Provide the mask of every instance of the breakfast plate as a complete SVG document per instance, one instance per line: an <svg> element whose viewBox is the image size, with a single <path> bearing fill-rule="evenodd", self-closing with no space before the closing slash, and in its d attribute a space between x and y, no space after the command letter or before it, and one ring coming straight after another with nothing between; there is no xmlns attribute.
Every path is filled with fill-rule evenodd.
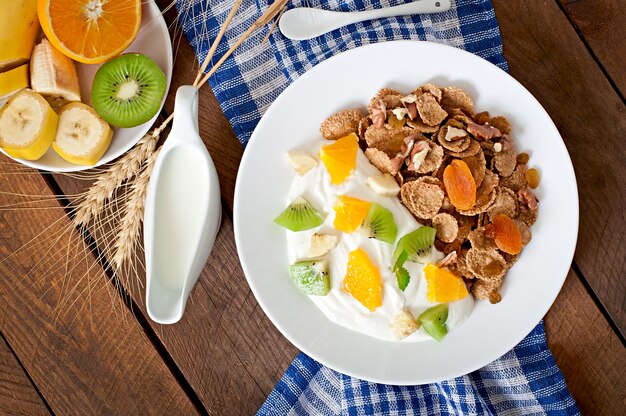
<svg viewBox="0 0 626 416"><path fill-rule="evenodd" d="M488 62L470 53L444 45L427 42L397 41L360 47L333 57L311 69L286 89L267 110L253 134L242 159L235 191L234 223L237 248L246 278L259 304L280 332L298 348L321 363L340 372L369 381L397 385L425 384L449 379L474 371L503 355L523 339L545 315L559 293L571 264L578 232L578 196L573 168L563 141L549 116L537 101L525 88L506 73ZM272 221L285 207L294 172L284 156L289 150L308 147L321 140L320 123L330 115L347 108L365 108L370 99L380 88L387 87L407 92L426 82L444 86L454 85L470 93L477 108L506 116L511 122L518 150L529 154L533 163L542 172L541 184L535 191L541 204L539 217L532 228L533 237L520 259L508 273L501 291L502 301L496 304L477 300L473 311L462 325L455 328L439 343L433 340L415 343L386 341L333 324L290 279L286 233Z"/></svg>
<svg viewBox="0 0 626 416"><path fill-rule="evenodd" d="M173 64L172 46L167 26L162 16L159 8L154 1L143 2L141 27L137 37L124 53L135 52L149 56L163 70L167 81L166 92L169 88L172 74ZM132 128L119 128L115 130L110 146L106 152L95 166L83 166L70 163L61 158L52 148L38 160L13 159L30 167L46 171L61 172L70 172L81 171L103 165L117 158L133 147L153 125L158 116L158 112L150 121ZM82 99L84 103L90 105L90 94L92 81L97 71L101 65L88 65L76 62L76 68L80 84ZM165 101L167 94L165 94L161 102L161 109ZM5 150L0 149L6 156Z"/></svg>

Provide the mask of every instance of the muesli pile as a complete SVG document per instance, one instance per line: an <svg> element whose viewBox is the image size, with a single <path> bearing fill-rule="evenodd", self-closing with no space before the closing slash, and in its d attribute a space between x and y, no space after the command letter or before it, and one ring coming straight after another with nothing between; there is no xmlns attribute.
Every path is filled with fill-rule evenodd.
<svg viewBox="0 0 626 416"><path fill-rule="evenodd" d="M357 109L344 110L326 119L319 129L327 140L334 140L356 132L367 159L382 172L392 175L401 187L400 194L401 201L420 222L436 229L435 247L447 255L440 265L462 275L475 297L497 303L501 298L499 291L506 273L519 258L522 250L531 240L530 227L537 219L538 201L531 189L539 185L539 176L536 169L528 169L529 154L517 153L509 121L503 116L491 117L488 112L475 112L472 97L460 88L423 84L408 95L389 88L381 89L370 101L367 115Z"/></svg>

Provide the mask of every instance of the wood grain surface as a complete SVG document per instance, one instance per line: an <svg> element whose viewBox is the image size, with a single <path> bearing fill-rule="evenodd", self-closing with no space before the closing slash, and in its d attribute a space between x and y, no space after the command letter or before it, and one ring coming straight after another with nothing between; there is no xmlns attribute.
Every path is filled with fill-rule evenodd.
<svg viewBox="0 0 626 416"><path fill-rule="evenodd" d="M621 93L623 100L626 95L626 71L624 71L624 58L626 54L626 25L624 25L624 8L626 4L623 0L559 0L559 2L575 28L590 48L592 54L594 54L600 66L604 68L608 76L614 83Z"/></svg>
<svg viewBox="0 0 626 416"><path fill-rule="evenodd" d="M0 337L0 415L30 416L43 415L51 415L49 411L15 356L6 343L4 339Z"/></svg>
<svg viewBox="0 0 626 416"><path fill-rule="evenodd" d="M0 211L0 222L4 231L0 234L0 255L4 260L0 265L0 330L15 352L55 414L161 414L176 413L193 414L195 410L191 402L129 310L119 302L119 297L101 268L97 267L88 272L88 263L80 262L66 274L65 263L67 256L73 256L74 249L67 249L70 242L82 244L79 235L64 233L70 223L60 205L46 204L43 210ZM8 175L0 175L0 188L5 192L24 193L28 195L52 195L47 183L38 174L12 178ZM35 237L43 231L51 239L43 240ZM34 238L35 243L20 251L24 244Z"/></svg>
<svg viewBox="0 0 626 416"><path fill-rule="evenodd" d="M13 350L0 350L0 393L0 411L13 402L3 391L3 379L13 377L18 359L55 414L143 414L254 414L298 352L272 325L258 305L245 280L237 256L232 227L232 204L237 171L243 150L208 87L200 93L200 126L203 139L212 155L220 177L224 215L215 248L191 296L182 322L166 327L148 321L141 290L135 284L127 288L131 300L111 291L112 285L100 266L91 271L98 290L90 290L89 308L74 307L69 314L56 320L47 319L66 289L54 274L31 268L42 253L37 250L21 253L0 265L1 331ZM606 45L608 33L584 25L574 11L577 2L538 1L531 9L525 1L493 0L511 73L525 85L547 109L564 137L578 176L581 205L580 237L574 264L562 291L545 319L548 343L583 414L625 414L626 350L615 328L625 329L624 226L624 146L620 139L626 132L624 105L614 87L625 73L623 66L611 66L601 49ZM65 226L69 224L61 208L32 212L0 212L0 259L48 225ZM87 182L56 174L48 184L38 175L6 177L0 174L0 189L50 194L50 183L69 196L85 189ZM164 110L171 113L177 86L193 82L192 68L197 65L193 51L183 39L178 50L172 86ZM23 372L17 399L29 411L38 397ZM84 274L84 265L71 273L73 282ZM600 14L608 26L620 24L617 19ZM47 264L63 260L61 253L46 257ZM127 305L137 306L132 315ZM75 234L70 238L78 242L81 237ZM172 12L165 17L172 24ZM0 193L0 204L7 201ZM118 303L113 314L112 302Z"/></svg>
<svg viewBox="0 0 626 416"><path fill-rule="evenodd" d="M562 290L545 319L545 327L549 346L572 394L576 401L583 415L621 415L626 411L626 380L623 376L626 368L626 350L586 291L579 276L571 269Z"/></svg>
<svg viewBox="0 0 626 416"><path fill-rule="evenodd" d="M579 189L580 223L575 263L623 335L626 330L626 228L624 224L626 208L626 171L624 165L626 150L623 139L626 135L626 107L593 59L555 1L539 1L531 13L525 2L498 0L493 2L501 29L505 56L509 64L511 75L521 82L536 97L549 113L562 135L573 162Z"/></svg>

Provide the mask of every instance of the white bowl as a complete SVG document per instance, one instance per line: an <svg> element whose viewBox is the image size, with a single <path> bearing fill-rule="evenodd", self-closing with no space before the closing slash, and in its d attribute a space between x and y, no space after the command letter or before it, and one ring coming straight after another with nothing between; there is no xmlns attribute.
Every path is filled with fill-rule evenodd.
<svg viewBox="0 0 626 416"><path fill-rule="evenodd" d="M152 0L143 3L142 12L142 19L140 31L137 37L124 53L135 52L145 54L155 61L164 72L167 80L167 87L161 105L160 110L165 101L171 80L173 65L172 46L167 26L157 5ZM61 158L52 148L40 159L34 161L12 158L27 166L42 170L56 172L71 172L87 170L107 163L117 158L133 147L153 125L158 116L158 112L153 119L139 126L132 128L119 128L115 130L110 147L95 166L84 166L72 164ZM101 65L90 65L78 63L76 65L80 82L82 101L89 105L92 80Z"/></svg>
<svg viewBox="0 0 626 416"><path fill-rule="evenodd" d="M240 259L249 284L260 305L277 328L298 348L326 366L346 374L373 382L401 385L430 383L452 378L471 372L502 356L526 336L544 316L559 293L570 266L575 247L578 227L578 196L573 168L563 141L549 116L533 96L520 84L505 72L477 56L455 48L428 42L399 41L363 46L333 57L311 69L286 89L270 107L258 125L243 156L236 185L234 216L235 236ZM495 305L479 301L467 321L447 335L443 342L397 343L382 341L331 323L291 281L288 275L285 231L271 222L283 209L293 173L283 157L286 152L321 138L318 125L329 115L344 108L364 107L379 88L390 87L408 92L424 82L462 87L473 96L476 110L505 115L511 122L518 149L530 153L530 164L541 171L541 183L537 191L540 206L538 220L532 228L533 238L507 276L501 292L503 301Z"/></svg>

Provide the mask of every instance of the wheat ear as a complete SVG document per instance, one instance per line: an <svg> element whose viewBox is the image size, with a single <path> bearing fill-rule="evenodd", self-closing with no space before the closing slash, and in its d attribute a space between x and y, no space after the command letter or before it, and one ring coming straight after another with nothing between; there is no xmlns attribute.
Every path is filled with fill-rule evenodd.
<svg viewBox="0 0 626 416"><path fill-rule="evenodd" d="M124 213L120 223L119 232L115 240L113 253L112 265L116 274L122 270L122 266L131 256L140 234L141 226L143 219L147 189L149 181L153 168L158 156L160 149L158 149L147 158L144 168L134 181L129 191L129 195L124 208Z"/></svg>
<svg viewBox="0 0 626 416"><path fill-rule="evenodd" d="M144 136L133 148L116 162L106 169L89 189L77 205L76 214L74 218L74 223L78 226L86 225L91 219L98 216L103 209L107 201L111 200L115 192L124 182L133 177L140 171L142 165L155 150L160 134L165 128L169 122L174 118L171 114L160 126Z"/></svg>

